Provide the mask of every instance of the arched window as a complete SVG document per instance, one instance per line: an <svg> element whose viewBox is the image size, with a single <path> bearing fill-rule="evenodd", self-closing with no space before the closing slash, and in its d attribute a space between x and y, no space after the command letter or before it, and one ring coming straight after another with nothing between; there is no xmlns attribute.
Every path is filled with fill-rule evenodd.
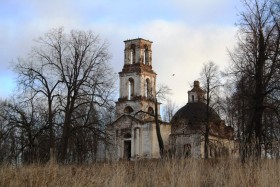
<svg viewBox="0 0 280 187"><path fill-rule="evenodd" d="M134 95L134 80L131 78L129 78L128 83L128 100L132 100L131 99Z"/></svg>
<svg viewBox="0 0 280 187"><path fill-rule="evenodd" d="M149 107L148 109L148 113L153 114L154 114L154 111L152 107Z"/></svg>
<svg viewBox="0 0 280 187"><path fill-rule="evenodd" d="M148 79L146 79L145 84L145 97L147 97L147 98L151 96L151 87L150 80Z"/></svg>
<svg viewBox="0 0 280 187"><path fill-rule="evenodd" d="M145 47L143 55L143 61L144 59L143 63L147 65L149 65L149 52L147 47Z"/></svg>
<svg viewBox="0 0 280 187"><path fill-rule="evenodd" d="M133 44L131 45L130 56L130 62L128 63L133 64L135 63L135 45Z"/></svg>
<svg viewBox="0 0 280 187"><path fill-rule="evenodd" d="M132 107L128 106L126 108L125 106L124 113L125 113L129 114L133 112L133 111Z"/></svg>

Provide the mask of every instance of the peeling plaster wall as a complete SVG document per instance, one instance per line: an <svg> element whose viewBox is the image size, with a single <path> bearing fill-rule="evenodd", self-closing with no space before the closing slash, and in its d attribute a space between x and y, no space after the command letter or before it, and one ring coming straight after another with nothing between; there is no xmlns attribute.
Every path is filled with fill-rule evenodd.
<svg viewBox="0 0 280 187"><path fill-rule="evenodd" d="M156 132L156 126L157 125L153 124L152 129L152 151L153 155L152 153L152 158L160 158L159 146Z"/></svg>
<svg viewBox="0 0 280 187"><path fill-rule="evenodd" d="M160 124L160 129L162 138L164 143L165 150L168 150L170 148L169 141L169 137L171 133L171 125L169 124L162 124L161 126Z"/></svg>
<svg viewBox="0 0 280 187"><path fill-rule="evenodd" d="M200 151L201 146L201 142L200 135L198 134L192 134L188 135L176 135L172 137L173 139L173 143L172 147L174 152L175 150L175 157L184 157L184 145L189 144L191 145L191 152L190 157L196 158L200 158L201 154L201 149Z"/></svg>
<svg viewBox="0 0 280 187"><path fill-rule="evenodd" d="M154 74L146 73L141 73L141 74L134 72L130 72L132 73L126 73L125 76L120 76L120 91L119 89L120 98L128 98L128 93L129 93L128 89L129 85L129 80L131 77L134 81L134 96L143 96L144 98L146 90L145 89L145 85L146 79L149 79L150 81L151 90L152 94L151 96L154 98L156 94L156 78ZM131 99L133 100L133 96Z"/></svg>
<svg viewBox="0 0 280 187"><path fill-rule="evenodd" d="M151 47L152 43L151 41L140 38L136 39L123 41L125 42L124 59L124 64L130 64L131 62L131 53L134 49L135 53L135 63L144 63L144 56L145 48L147 51L147 56L146 58L149 63L149 65L152 65L152 54Z"/></svg>
<svg viewBox="0 0 280 187"><path fill-rule="evenodd" d="M149 101L138 100L134 101L124 101L116 105L116 118L117 118L124 114L124 109L128 106L132 107L133 109L133 113L132 111L131 115L134 116L134 114L142 110L143 111L148 112L148 108L151 107L155 112L155 107L153 102ZM160 104L158 104L158 111L160 111ZM160 114L159 117L160 119Z"/></svg>
<svg viewBox="0 0 280 187"><path fill-rule="evenodd" d="M150 157L152 153L152 146L151 142L152 138L152 124L147 125L144 129L143 127L142 134L142 143L141 141L142 149L142 156L145 157Z"/></svg>
<svg viewBox="0 0 280 187"><path fill-rule="evenodd" d="M225 139L221 138L218 138L214 136L209 136L209 140L211 143L213 145L219 148L224 148L228 149L228 156L233 157L238 157L238 153L236 149L236 145L234 140ZM201 146L201 158L204 158L204 146L203 135L201 138L202 141ZM210 153L210 147L209 149L209 155ZM208 156L211 158L211 155ZM225 156L227 155L222 155Z"/></svg>
<svg viewBox="0 0 280 187"><path fill-rule="evenodd" d="M112 138L111 141L112 145L108 146L108 150L106 153L107 159L116 159L116 160L124 158L124 140L131 140L131 159L146 158L159 158L160 156L158 142L156 132L156 126L154 122L147 122L143 124L139 123L136 121L131 121L131 118L123 117L115 123L113 125L109 130ZM165 146L168 146L168 139L170 132L170 125L161 125L161 130ZM131 133L131 138L125 138L124 136L127 132Z"/></svg>

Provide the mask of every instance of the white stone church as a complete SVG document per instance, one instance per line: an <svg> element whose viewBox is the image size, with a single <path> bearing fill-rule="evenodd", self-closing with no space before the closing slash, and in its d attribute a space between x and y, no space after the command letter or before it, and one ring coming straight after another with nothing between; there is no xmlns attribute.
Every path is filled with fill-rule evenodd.
<svg viewBox="0 0 280 187"><path fill-rule="evenodd" d="M118 101L116 103L116 118L114 122L107 127L107 131L110 136L109 143L104 146L104 154L100 154L108 160L131 160L143 158L159 158L160 154L156 131L156 126L154 117L155 111L156 83L156 74L152 68L152 49L151 51L152 42L141 38L129 40L124 41L125 45L124 54L124 65L122 70L119 74L120 84L120 93ZM204 91L199 86L199 82L195 81L194 87L189 93L189 102L177 112L170 123L160 121L160 130L166 152L170 155L179 156L203 157L203 122L205 115ZM210 145L210 156L216 156L224 151L228 154L234 151L233 128L226 126L223 120L220 119L217 113L213 109L213 121L210 125L210 143L212 138L214 143ZM157 104L158 111L160 111L160 103ZM160 114L157 118L161 119Z"/></svg>

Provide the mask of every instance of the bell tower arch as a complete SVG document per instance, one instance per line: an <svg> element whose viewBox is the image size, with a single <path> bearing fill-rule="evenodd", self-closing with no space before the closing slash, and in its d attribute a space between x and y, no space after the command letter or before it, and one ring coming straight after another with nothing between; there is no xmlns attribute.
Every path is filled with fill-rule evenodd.
<svg viewBox="0 0 280 187"><path fill-rule="evenodd" d="M124 65L122 70L119 74L120 85L119 90L119 98L116 104L116 117L117 117L125 113L127 107L131 108L133 112L132 111L131 115L140 110L148 112L148 109L151 110L151 107L154 111L154 101L156 94L156 74L152 68L152 51L151 49L152 45L152 41L147 40L140 38L136 38L138 39L133 39L124 41L125 45L124 54Z"/></svg>

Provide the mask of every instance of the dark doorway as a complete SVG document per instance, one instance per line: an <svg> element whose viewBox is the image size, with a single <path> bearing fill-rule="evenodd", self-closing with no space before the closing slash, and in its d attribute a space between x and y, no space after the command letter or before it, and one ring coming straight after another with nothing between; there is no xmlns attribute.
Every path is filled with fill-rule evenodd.
<svg viewBox="0 0 280 187"><path fill-rule="evenodd" d="M191 144L185 144L184 147L184 157L190 157L191 155Z"/></svg>
<svg viewBox="0 0 280 187"><path fill-rule="evenodd" d="M129 140L125 141L124 142L124 157L122 158L129 160L130 160L131 156L131 141Z"/></svg>

